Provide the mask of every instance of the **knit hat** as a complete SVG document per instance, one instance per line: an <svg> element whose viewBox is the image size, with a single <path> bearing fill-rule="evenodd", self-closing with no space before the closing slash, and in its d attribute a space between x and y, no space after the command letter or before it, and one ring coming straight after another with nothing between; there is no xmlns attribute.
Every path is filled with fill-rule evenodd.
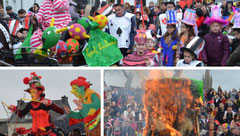
<svg viewBox="0 0 240 136"><path fill-rule="evenodd" d="M223 128L227 128L229 131L230 127L228 123L225 123L223 124L222 125Z"/></svg>

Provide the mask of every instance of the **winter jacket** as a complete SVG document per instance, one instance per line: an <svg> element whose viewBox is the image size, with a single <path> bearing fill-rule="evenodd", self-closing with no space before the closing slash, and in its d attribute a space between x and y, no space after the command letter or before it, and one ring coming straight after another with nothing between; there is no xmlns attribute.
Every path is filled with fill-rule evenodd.
<svg viewBox="0 0 240 136"><path fill-rule="evenodd" d="M209 32L211 33L207 34L204 38L205 42L205 44L204 48L202 52L202 58L204 63L210 66L225 66L226 64L227 59L229 58L230 52L230 44L227 36L223 35L221 32L217 33Z"/></svg>

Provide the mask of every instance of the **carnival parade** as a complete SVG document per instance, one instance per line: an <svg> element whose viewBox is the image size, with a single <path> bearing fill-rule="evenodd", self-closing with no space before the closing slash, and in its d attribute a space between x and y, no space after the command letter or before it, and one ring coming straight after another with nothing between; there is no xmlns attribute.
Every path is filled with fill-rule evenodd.
<svg viewBox="0 0 240 136"><path fill-rule="evenodd" d="M99 93L99 87L97 92L92 89L97 87L92 84L97 82L95 81L91 81L82 76L76 77L70 81L65 81L69 83L58 87L49 84L57 73L65 76L66 80L72 78L76 72L74 73L67 72L63 73L60 71L51 72L47 71L30 72L18 72L22 75L28 73L25 77L22 77L22 84L27 87L21 92L9 93L5 94L6 99L1 97L1 116L6 118L6 122L1 122L0 133L1 135L16 136L22 135L27 136L93 136L100 136L101 130L100 123L101 125L101 99ZM48 75L47 77L43 77L37 73L43 73L43 75ZM56 83L62 83L66 82L55 80ZM68 88L69 90L62 91L63 88ZM10 95L17 100L7 97ZM93 78L89 73L87 77ZM12 88L18 89L15 87L8 87L9 89ZM43 83L47 83L46 87ZM18 103L15 105L15 100ZM85 74L86 72L80 72ZM92 72L96 74L98 72ZM20 99L19 96L23 96ZM98 83L100 87L100 83Z"/></svg>
<svg viewBox="0 0 240 136"><path fill-rule="evenodd" d="M89 66L147 66L158 67L165 66L170 67L225 66L239 66L239 34L240 25L239 2L229 1L198 0L162 1L151 2L147 3L143 0L130 1L131 5L123 0L113 1L102 1L96 0L90 5L87 1L71 0L44 0L40 5L36 3L27 11L23 9L13 9L12 6L0 1L0 36L1 52L0 57L1 65L8 66L80 66L84 67Z"/></svg>

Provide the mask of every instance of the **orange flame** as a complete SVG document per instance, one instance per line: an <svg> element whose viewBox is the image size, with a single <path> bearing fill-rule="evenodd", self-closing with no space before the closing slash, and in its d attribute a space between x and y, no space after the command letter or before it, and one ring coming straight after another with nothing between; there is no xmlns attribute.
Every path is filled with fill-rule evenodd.
<svg viewBox="0 0 240 136"><path fill-rule="evenodd" d="M153 136L155 131L163 135L180 136L184 135L187 129L189 130L193 130L193 124L189 123L188 122L189 126L184 128L184 129L179 127L178 124L187 124L185 120L191 120L188 114L188 110L194 109L195 105L195 100L193 96L192 92L190 88L191 82L189 79L187 79L165 78L173 76L173 73L169 71L157 70L153 70L149 72L149 80L145 81L144 88L145 86L145 93L143 99L145 115L146 122L146 126L144 131L144 135L149 135L149 132L153 132L150 134ZM200 99L196 101L202 101Z"/></svg>

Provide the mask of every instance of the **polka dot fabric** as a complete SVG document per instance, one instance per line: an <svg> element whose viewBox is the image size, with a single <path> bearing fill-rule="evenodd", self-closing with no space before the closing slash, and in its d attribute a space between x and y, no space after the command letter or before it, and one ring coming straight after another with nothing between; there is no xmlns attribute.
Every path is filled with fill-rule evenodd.
<svg viewBox="0 0 240 136"><path fill-rule="evenodd" d="M67 46L65 42L60 40L57 44L57 45L50 49L54 50L52 51L57 51L56 55L58 56L61 55L65 55L67 52Z"/></svg>
<svg viewBox="0 0 240 136"><path fill-rule="evenodd" d="M69 31L69 35L73 38L79 40L84 40L85 38L86 33L87 35L86 31L82 25L75 23L76 24L72 24L70 27Z"/></svg>
<svg viewBox="0 0 240 136"><path fill-rule="evenodd" d="M67 49L68 54L74 54L78 51L79 47L79 43L76 39L72 38L71 38L66 41Z"/></svg>
<svg viewBox="0 0 240 136"><path fill-rule="evenodd" d="M106 27L107 23L108 25L108 20L106 16L102 15L98 15L93 19L99 24L98 28L100 29L104 29L102 28Z"/></svg>

